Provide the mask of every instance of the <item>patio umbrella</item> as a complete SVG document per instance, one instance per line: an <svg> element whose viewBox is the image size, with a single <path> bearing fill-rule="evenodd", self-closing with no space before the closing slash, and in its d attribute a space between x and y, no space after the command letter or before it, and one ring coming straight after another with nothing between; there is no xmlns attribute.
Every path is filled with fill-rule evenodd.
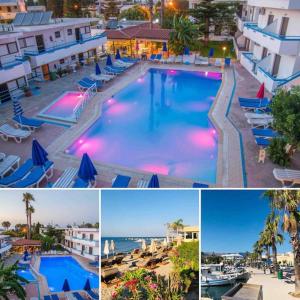
<svg viewBox="0 0 300 300"><path fill-rule="evenodd" d="M214 55L214 48L210 48L208 56L211 57L215 56Z"/></svg>
<svg viewBox="0 0 300 300"><path fill-rule="evenodd" d="M163 241L163 246L167 247L166 246L168 245L167 240L165 237Z"/></svg>
<svg viewBox="0 0 300 300"><path fill-rule="evenodd" d="M107 259L110 251L109 250L109 243L107 239L105 242L103 253L107 256Z"/></svg>
<svg viewBox="0 0 300 300"><path fill-rule="evenodd" d="M119 49L118 48L115 56L115 59L121 59L121 57Z"/></svg>
<svg viewBox="0 0 300 300"><path fill-rule="evenodd" d="M115 249L115 245L114 240L111 240L110 247L110 249L114 255Z"/></svg>
<svg viewBox="0 0 300 300"><path fill-rule="evenodd" d="M95 181L95 175L98 175L97 171L94 166L90 158L87 153L84 153L81 162L80 167L78 171L78 177L86 181Z"/></svg>
<svg viewBox="0 0 300 300"><path fill-rule="evenodd" d="M146 251L147 247L145 239L142 240L141 249L144 251Z"/></svg>
<svg viewBox="0 0 300 300"><path fill-rule="evenodd" d="M99 65L100 64L96 63L95 68L95 73L96 75L100 75L101 74L101 70Z"/></svg>
<svg viewBox="0 0 300 300"><path fill-rule="evenodd" d="M151 240L150 248L150 252L153 253L157 251L156 244L155 240Z"/></svg>
<svg viewBox="0 0 300 300"><path fill-rule="evenodd" d="M83 289L86 291L92 290L91 289L90 280L88 279L87 279Z"/></svg>
<svg viewBox="0 0 300 300"><path fill-rule="evenodd" d="M65 293L66 292L70 291L70 287L67 279L65 279L63 285L62 289Z"/></svg>
<svg viewBox="0 0 300 300"><path fill-rule="evenodd" d="M168 50L167 47L167 43L165 42L163 42L163 47L162 51L165 52L169 51Z"/></svg>
<svg viewBox="0 0 300 300"><path fill-rule="evenodd" d="M159 182L158 178L156 174L153 174L149 182L148 187L149 188L159 188Z"/></svg>
<svg viewBox="0 0 300 300"><path fill-rule="evenodd" d="M264 92L265 86L264 88L264 83L261 84L256 96L257 98L262 99L264 98Z"/></svg>
<svg viewBox="0 0 300 300"><path fill-rule="evenodd" d="M167 234L166 241L168 245L170 243L170 239L168 235Z"/></svg>
<svg viewBox="0 0 300 300"><path fill-rule="evenodd" d="M37 166L43 166L48 160L47 155L48 157L48 153L45 150L38 142L35 138L32 143L32 156L33 164Z"/></svg>
<svg viewBox="0 0 300 300"><path fill-rule="evenodd" d="M113 64L111 58L111 57L108 53L106 63L107 66L112 66Z"/></svg>
<svg viewBox="0 0 300 300"><path fill-rule="evenodd" d="M190 49L188 47L184 47L184 55L190 55Z"/></svg>

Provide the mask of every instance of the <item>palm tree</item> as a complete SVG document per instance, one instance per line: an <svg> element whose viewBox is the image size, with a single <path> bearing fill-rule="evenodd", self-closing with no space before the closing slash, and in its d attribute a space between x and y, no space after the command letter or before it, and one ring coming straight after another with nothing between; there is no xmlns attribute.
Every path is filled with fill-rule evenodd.
<svg viewBox="0 0 300 300"><path fill-rule="evenodd" d="M31 235L31 220L30 222L31 215L30 217L31 213L29 207L31 206L30 203L31 201L35 201L34 196L30 193L23 193L23 200L22 200L25 204L25 208L27 223L27 239L30 239Z"/></svg>
<svg viewBox="0 0 300 300"><path fill-rule="evenodd" d="M281 218L282 226L283 230L289 234L290 238L290 242L292 246L294 255L295 279L295 295L300 295L300 240L299 236L300 226L300 213L299 209L300 203L300 190L274 190L265 192L264 195L269 198L272 209L278 210L281 214Z"/></svg>
<svg viewBox="0 0 300 300"><path fill-rule="evenodd" d="M265 230L260 233L260 239L259 241L261 244L266 253L267 263L270 259L270 250L271 244L269 232L268 232Z"/></svg>
<svg viewBox="0 0 300 300"><path fill-rule="evenodd" d="M150 15L150 29L152 29L153 25L153 0L148 0L149 11Z"/></svg>
<svg viewBox="0 0 300 300"><path fill-rule="evenodd" d="M18 298L16 299L25 300L26 298L26 292L22 286L21 283L28 283L28 281L22 277L19 276L16 271L19 270L18 264L18 260L15 264L7 267L4 266L4 263L0 264L0 299L2 299L9 300L13 294L14 295Z"/></svg>
<svg viewBox="0 0 300 300"><path fill-rule="evenodd" d="M256 255L257 253L257 255L261 262L262 260L263 247L262 244L260 240L258 240L258 242L257 240L253 246L253 250Z"/></svg>
<svg viewBox="0 0 300 300"><path fill-rule="evenodd" d="M29 229L30 235L31 236L32 221L32 215L35 211L34 207L31 205L30 205L28 209L29 215L29 225L30 231Z"/></svg>
<svg viewBox="0 0 300 300"><path fill-rule="evenodd" d="M183 228L184 227L183 222L183 220L181 219L179 219L175 221L171 224L172 229L176 231L177 237L179 233L179 230Z"/></svg>
<svg viewBox="0 0 300 300"><path fill-rule="evenodd" d="M9 221L3 221L2 224L3 228L5 228L7 230L10 228L11 224Z"/></svg>
<svg viewBox="0 0 300 300"><path fill-rule="evenodd" d="M176 55L181 54L183 54L185 46L186 47L190 47L194 44L197 34L197 29L195 25L187 18L184 16L179 16L175 15L173 21L173 25L174 31L171 32L170 39L170 47L174 52Z"/></svg>

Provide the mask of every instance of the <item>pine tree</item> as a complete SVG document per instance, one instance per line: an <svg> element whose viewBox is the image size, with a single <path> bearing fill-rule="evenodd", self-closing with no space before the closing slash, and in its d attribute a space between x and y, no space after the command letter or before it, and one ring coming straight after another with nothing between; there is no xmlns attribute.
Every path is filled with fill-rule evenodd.
<svg viewBox="0 0 300 300"><path fill-rule="evenodd" d="M81 1L77 0L63 0L63 16L66 17L80 17L82 12L81 11Z"/></svg>
<svg viewBox="0 0 300 300"><path fill-rule="evenodd" d="M121 3L117 0L104 0L102 4L102 8L104 15L105 19L107 20L111 17L118 17L120 13Z"/></svg>

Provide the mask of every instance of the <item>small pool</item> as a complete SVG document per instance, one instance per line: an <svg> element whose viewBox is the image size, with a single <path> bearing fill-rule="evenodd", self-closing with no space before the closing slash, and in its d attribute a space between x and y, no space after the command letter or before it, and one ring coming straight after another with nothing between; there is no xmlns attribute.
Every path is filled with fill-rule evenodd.
<svg viewBox="0 0 300 300"><path fill-rule="evenodd" d="M99 288L99 276L94 273L90 272L86 270L73 258L69 256L62 257L41 257L39 272L47 279L48 287L51 292L61 292L65 278L69 283L71 290L81 290L83 289L87 279L89 279L92 288Z"/></svg>
<svg viewBox="0 0 300 300"><path fill-rule="evenodd" d="M18 275L30 282L36 281L36 279L32 272L28 267L27 269L25 269L17 270L17 275Z"/></svg>
<svg viewBox="0 0 300 300"><path fill-rule="evenodd" d="M70 122L75 123L76 121L76 116L74 112L75 108L82 102L84 98L84 94L82 92L74 91L67 91L52 102L44 109L38 114L38 117L60 121Z"/></svg>
<svg viewBox="0 0 300 300"><path fill-rule="evenodd" d="M173 176L180 178L186 178L209 183L216 183L216 178L218 147L218 138L217 133L208 116L210 110L222 82L222 73L213 72L187 71L167 69L159 69L151 68L142 76L109 99L103 105L102 114L95 123L66 149L67 153L81 157L85 151L95 160L104 163L122 166L154 173Z"/></svg>

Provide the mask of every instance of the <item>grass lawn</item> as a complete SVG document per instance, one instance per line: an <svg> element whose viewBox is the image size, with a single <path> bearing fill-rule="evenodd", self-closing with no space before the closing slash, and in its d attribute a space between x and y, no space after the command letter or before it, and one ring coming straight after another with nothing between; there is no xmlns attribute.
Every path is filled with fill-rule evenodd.
<svg viewBox="0 0 300 300"><path fill-rule="evenodd" d="M214 57L216 58L220 58L224 57L224 52L223 47L226 47L225 53L225 57L237 58L234 50L234 46L232 41L209 41L208 46L204 46L204 45L202 41L198 47L197 47L199 50L201 55L207 57L209 52L210 48L214 48L215 49L213 58Z"/></svg>

